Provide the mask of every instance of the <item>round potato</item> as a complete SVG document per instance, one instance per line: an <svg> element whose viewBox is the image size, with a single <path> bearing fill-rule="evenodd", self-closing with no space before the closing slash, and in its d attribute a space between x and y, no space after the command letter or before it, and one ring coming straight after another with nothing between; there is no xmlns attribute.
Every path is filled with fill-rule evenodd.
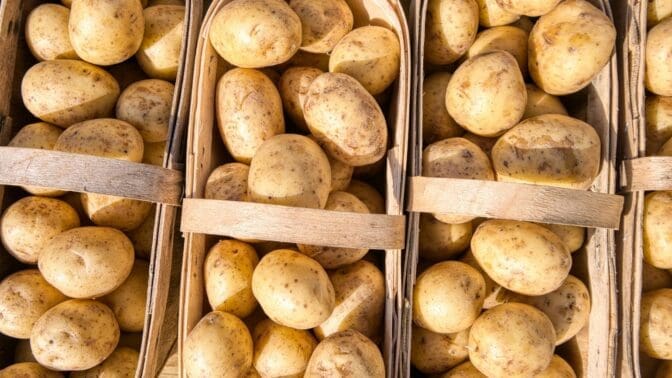
<svg viewBox="0 0 672 378"><path fill-rule="evenodd" d="M235 240L222 240L210 249L204 263L205 288L209 303L214 310L228 312L242 319L251 314L258 305L252 291L252 274L259 260L255 249L247 243Z"/></svg>
<svg viewBox="0 0 672 378"><path fill-rule="evenodd" d="M202 377L209 376L213 372L225 372L226 377L241 377L252 367L253 355L253 342L249 330L241 320L230 314L219 311L213 311L204 316L186 337L183 350L183 365L187 377Z"/></svg>
<svg viewBox="0 0 672 378"><path fill-rule="evenodd" d="M342 37L352 30L353 26L353 14L345 0L291 0L289 4L293 11L297 14L301 21L302 36L301 49L311 53L328 53L333 50Z"/></svg>
<svg viewBox="0 0 672 378"><path fill-rule="evenodd" d="M480 25L484 27L493 27L511 24L519 19L521 17L516 14L508 12L501 7L496 0L477 0L480 12L479 17Z"/></svg>
<svg viewBox="0 0 672 378"><path fill-rule="evenodd" d="M220 56L233 65L245 68L255 68L272 66L288 61L301 46L302 38L301 20L284 0L233 0L220 9L213 19L210 29L209 36L210 43Z"/></svg>
<svg viewBox="0 0 672 378"><path fill-rule="evenodd" d="M590 187L599 172L601 157L601 143L600 138L592 126L575 118L556 114L546 114L525 120L502 136L493 147L492 160L498 181L519 182L586 190Z"/></svg>
<svg viewBox="0 0 672 378"><path fill-rule="evenodd" d="M380 378L385 377L385 367L381 352L373 342L355 330L346 330L327 337L318 344L311 357L304 376L306 378L316 378L328 376L351 378L359 377Z"/></svg>
<svg viewBox="0 0 672 378"><path fill-rule="evenodd" d="M536 17L544 15L548 13L556 7L561 0L496 0L499 6L505 11L513 14L522 15L530 17Z"/></svg>
<svg viewBox="0 0 672 378"><path fill-rule="evenodd" d="M545 92L532 84L526 84L527 96L527 101L525 111L522 120L545 114L557 114L566 115L568 114L563 104L558 98Z"/></svg>
<svg viewBox="0 0 672 378"><path fill-rule="evenodd" d="M411 340L411 362L414 367L425 374L438 374L444 372L465 361L468 357L468 350L467 350L469 330L464 330L458 333L446 334L435 333L420 327L413 324Z"/></svg>
<svg viewBox="0 0 672 378"><path fill-rule="evenodd" d="M664 269L672 269L672 223L669 215L672 210L672 192L666 191L648 193L645 198L643 221L643 257L645 262L657 268Z"/></svg>
<svg viewBox="0 0 672 378"><path fill-rule="evenodd" d="M276 87L266 75L257 70L236 68L223 75L217 85L217 93L216 104L218 127L224 143L232 157L238 161L249 164L259 147L267 140L274 136L285 132L285 127L282 108L282 101Z"/></svg>
<svg viewBox="0 0 672 378"><path fill-rule="evenodd" d="M470 327L480 313L483 306L485 295L485 281L482 275L475 269L465 263L454 261L445 261L434 265L423 272L416 280L413 297L413 319L416 325L437 333L454 333L462 331Z"/></svg>
<svg viewBox="0 0 672 378"><path fill-rule="evenodd" d="M447 138L458 137L464 134L465 130L460 127L451 117L446 109L445 100L447 86L451 78L451 74L446 72L437 72L427 76L424 80L422 98L423 101L422 106L422 122L423 144L430 144Z"/></svg>
<svg viewBox="0 0 672 378"><path fill-rule="evenodd" d="M23 126L7 145L13 147L33 148L40 149L52 150L58 138L63 130L60 128L44 122L38 122ZM52 197L61 196L67 192L48 188L27 186L22 188L31 194L36 195Z"/></svg>
<svg viewBox="0 0 672 378"><path fill-rule="evenodd" d="M583 0L568 0L562 2L551 11L540 18L530 33L528 48L528 65L532 79L544 91L553 95L565 95L576 92L587 86L610 60L615 43L616 31L613 23L607 16L588 2Z"/></svg>
<svg viewBox="0 0 672 378"><path fill-rule="evenodd" d="M33 378L56 378L63 377L62 373L49 370L37 363L33 362L25 362L21 363L15 363L1 370L0 371L0 378L15 378L20 377Z"/></svg>
<svg viewBox="0 0 672 378"><path fill-rule="evenodd" d="M155 221L156 211L156 206L153 205L148 215L139 227L126 232L127 237L131 240L136 256L148 260L150 259L153 241Z"/></svg>
<svg viewBox="0 0 672 378"><path fill-rule="evenodd" d="M249 200L261 203L268 203L299 207L316 208L324 208L328 199L331 183L331 173L328 159L324 152L317 144L307 137L293 134L282 134L271 138L261 146L252 160L248 178L248 192Z"/></svg>
<svg viewBox="0 0 672 378"><path fill-rule="evenodd" d="M505 51L494 51L481 54L467 60L456 70L448 84L445 101L448 112L457 123L472 133L484 136L491 137L500 135L518 123L523 116L527 100L527 95L522 75L514 56Z"/></svg>
<svg viewBox="0 0 672 378"><path fill-rule="evenodd" d="M488 378L478 370L471 362L468 361L461 364L445 373L438 376L440 378Z"/></svg>
<svg viewBox="0 0 672 378"><path fill-rule="evenodd" d="M667 270L657 268L643 261L642 266L642 292L646 292L659 289L672 287L672 274Z"/></svg>
<svg viewBox="0 0 672 378"><path fill-rule="evenodd" d="M70 10L64 6L53 4L41 4L31 11L26 21L25 32L26 41L30 50L34 57L41 61L59 59L78 59L77 55L70 41L68 27L68 22Z"/></svg>
<svg viewBox="0 0 672 378"><path fill-rule="evenodd" d="M102 69L89 63L75 60L54 60L39 63L29 69L24 76L21 85L21 93L24 105L36 117L46 122L65 128L73 124L90 119L109 116L112 112L120 92L119 85L114 77ZM67 76L69 80L62 80Z"/></svg>
<svg viewBox="0 0 672 378"><path fill-rule="evenodd" d="M643 294L641 300L640 331L640 350L649 356L655 358L668 360L672 358L672 330L669 326L670 322L669 320L672 315L672 289L661 289L649 292Z"/></svg>
<svg viewBox="0 0 672 378"><path fill-rule="evenodd" d="M672 15L672 2L665 0L648 0L647 5L647 27L651 28L658 24L662 20Z"/></svg>
<svg viewBox="0 0 672 378"><path fill-rule="evenodd" d="M362 181L352 179L345 191L354 195L368 207L370 213L377 214L385 214L385 201L379 192L372 186Z"/></svg>
<svg viewBox="0 0 672 378"><path fill-rule="evenodd" d="M470 331L468 348L470 360L478 370L488 376L535 376L545 370L551 362L554 350L556 337L552 323L545 314L531 306L518 303L507 303L495 307L483 313L474 323Z"/></svg>
<svg viewBox="0 0 672 378"><path fill-rule="evenodd" d="M253 332L254 355L253 359L254 369L263 377L302 377L311 355L317 344L316 340L309 331L294 329L274 323L271 319L266 319L256 325Z"/></svg>
<svg viewBox="0 0 672 378"><path fill-rule="evenodd" d="M426 36L424 48L425 53L424 57L426 62L437 65L444 65L452 63L465 54L474 41L478 30L479 20L479 7L475 0L429 0L427 4Z"/></svg>
<svg viewBox="0 0 672 378"><path fill-rule="evenodd" d="M540 225L550 230L556 234L564 242L568 249L572 253L578 251L584 244L586 229L582 227L577 226L573 226L553 224L547 224L537 223Z"/></svg>
<svg viewBox="0 0 672 378"><path fill-rule="evenodd" d="M15 363L24 362L37 362L34 356L30 347L30 339L18 339L15 350L14 359Z"/></svg>
<svg viewBox="0 0 672 378"><path fill-rule="evenodd" d="M662 96L672 96L672 68L669 63L669 57L672 53L672 18L667 18L659 23L649 31L646 42L645 65L645 84L647 89L653 93Z"/></svg>
<svg viewBox="0 0 672 378"><path fill-rule="evenodd" d="M118 347L104 362L90 369L82 371L75 371L70 374L70 378L109 377L126 377L130 378L135 376L136 371L139 359L139 354L136 350L126 347Z"/></svg>
<svg viewBox="0 0 672 378"><path fill-rule="evenodd" d="M420 219L420 226L419 253L421 258L431 261L438 262L454 258L466 250L469 246L472 234L472 223L470 222L451 224L445 223L438 220L430 214L421 214Z"/></svg>
<svg viewBox="0 0 672 378"><path fill-rule="evenodd" d="M499 26L486 29L478 34L474 42L467 52L466 57L471 58L484 53L500 50L508 52L514 57L523 76L527 75L527 49L528 33L518 27L508 26Z"/></svg>
<svg viewBox="0 0 672 378"><path fill-rule="evenodd" d="M107 304L114 313L119 325L120 329L125 332L142 332L144 328L149 278L149 264L142 260L135 260L131 272L125 281L115 290L101 299L103 303Z"/></svg>
<svg viewBox="0 0 672 378"><path fill-rule="evenodd" d="M41 250L48 244L50 239L64 231L80 226L79 217L75 209L63 201L51 198L32 196L28 196L17 201L6 209L0 220L0 234L3 246L13 256L23 263L36 264Z"/></svg>
<svg viewBox="0 0 672 378"><path fill-rule="evenodd" d="M168 131L174 93L175 85L163 80L150 79L136 82L127 87L121 94L116 105L116 117L120 120L124 121L134 126L139 132L145 142L150 143L165 142L168 138Z"/></svg>
<svg viewBox="0 0 672 378"><path fill-rule="evenodd" d="M557 355L554 355L548 367L543 371L539 374L534 377L536 378L576 378L576 374L570 365L563 359Z"/></svg>
<svg viewBox="0 0 672 378"><path fill-rule="evenodd" d="M464 133L463 138L477 145L486 155L490 156L492 149L497 141L498 138L494 137L486 137L474 134L469 132L465 134Z"/></svg>
<svg viewBox="0 0 672 378"><path fill-rule="evenodd" d="M166 154L166 142L158 142L156 143L144 143L144 147L142 163L160 166L163 166L164 155Z"/></svg>
<svg viewBox="0 0 672 378"><path fill-rule="evenodd" d="M61 303L51 308L37 321L31 333L31 348L38 362L45 367L56 370L85 370L100 364L112 354L117 345L120 335L119 327L112 311L102 303L91 300L72 299Z"/></svg>
<svg viewBox="0 0 672 378"><path fill-rule="evenodd" d="M292 67L284 71L280 78L278 87L284 110L295 125L303 130L307 130L307 126L304 117L303 110L303 106L309 87L313 80L323 73L320 69L309 67Z"/></svg>
<svg viewBox="0 0 672 378"><path fill-rule="evenodd" d="M93 298L102 296L113 291L122 285L131 272L133 266L134 256L132 242L120 231L112 228L102 227L79 227L63 232L52 238L41 251L38 266L45 279L63 293L71 298Z"/></svg>
<svg viewBox="0 0 672 378"><path fill-rule="evenodd" d="M228 163L220 166L213 170L206 181L205 190L205 198L210 199L241 201L246 201L248 184L249 166L241 163Z"/></svg>
<svg viewBox="0 0 672 378"><path fill-rule="evenodd" d="M174 81L177 75L184 31L185 7L181 5L157 5L146 8L143 12L145 21L145 32L140 46L136 54L139 65L148 76L153 78Z"/></svg>

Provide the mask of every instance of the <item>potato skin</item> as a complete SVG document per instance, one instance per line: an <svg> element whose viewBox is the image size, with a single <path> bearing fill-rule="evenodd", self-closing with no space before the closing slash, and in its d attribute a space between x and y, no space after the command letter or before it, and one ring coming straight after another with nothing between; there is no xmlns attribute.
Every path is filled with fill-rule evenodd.
<svg viewBox="0 0 672 378"><path fill-rule="evenodd" d="M259 374L266 377L302 377L311 355L317 344L316 340L309 331L295 329L277 324L267 318L255 326L253 334L254 354L253 362L254 367Z"/></svg>
<svg viewBox="0 0 672 378"><path fill-rule="evenodd" d="M648 0L647 5L647 27L650 29L656 25L664 19L672 15L672 2L665 0Z"/></svg>
<svg viewBox="0 0 672 378"><path fill-rule="evenodd" d="M672 359L672 331L669 326L670 322L669 320L672 312L672 289L667 288L648 292L643 294L641 300L640 331L640 350L650 357L661 359Z"/></svg>
<svg viewBox="0 0 672 378"><path fill-rule="evenodd" d="M116 289L112 292L101 298L101 302L107 304L114 313L121 330L125 332L142 332L144 328L146 309L147 295L149 280L149 264L143 260L135 260L131 272L125 281Z"/></svg>
<svg viewBox="0 0 672 378"><path fill-rule="evenodd" d="M672 287L672 274L667 270L657 268L643 261L642 266L642 292L646 292L659 289Z"/></svg>
<svg viewBox="0 0 672 378"><path fill-rule="evenodd" d="M438 374L446 371L465 361L468 357L468 349L467 351L469 329L457 333L447 334L441 334L432 332L413 324L411 340L411 362L415 368L426 374Z"/></svg>
<svg viewBox="0 0 672 378"><path fill-rule="evenodd" d="M497 283L491 278L488 275L480 265L474 256L472 251L468 250L459 260L459 261L467 264L478 271L483 277L485 281L485 298L483 306L483 309L489 309L505 302L502 293L507 290Z"/></svg>
<svg viewBox="0 0 672 378"><path fill-rule="evenodd" d="M137 366L139 359L139 352L133 349L126 347L118 347L104 362L90 369L83 371L70 372L70 378L108 377L107 376L123 378L126 377L130 378L135 376Z"/></svg>
<svg viewBox="0 0 672 378"><path fill-rule="evenodd" d="M136 54L139 65L148 76L153 78L174 81L177 75L184 31L185 7L181 5L157 5L146 8L143 12L145 23L145 30L142 42Z"/></svg>
<svg viewBox="0 0 672 378"><path fill-rule="evenodd" d="M163 161L166 154L166 142L158 142L156 143L144 143L144 147L142 163L152 165L163 166Z"/></svg>
<svg viewBox="0 0 672 378"><path fill-rule="evenodd" d="M427 4L426 36L424 49L426 62L438 65L446 65L454 62L465 53L474 41L478 30L479 20L479 8L475 0L430 0Z"/></svg>
<svg viewBox="0 0 672 378"><path fill-rule="evenodd" d="M290 67L282 73L278 87L284 110L295 125L303 130L308 130L304 117L303 110L303 104L309 87L313 80L324 72L319 69L311 67Z"/></svg>
<svg viewBox="0 0 672 378"><path fill-rule="evenodd" d="M546 369L536 376L536 378L576 378L576 374L570 365L563 359L557 355L554 355L549 365Z"/></svg>
<svg viewBox="0 0 672 378"><path fill-rule="evenodd" d="M93 223L99 226L113 227L125 231L131 231L136 229L141 226L144 221L149 215L152 209L153 203L121 197L95 194L91 193L81 193L81 199L83 208Z"/></svg>
<svg viewBox="0 0 672 378"><path fill-rule="evenodd" d="M532 84L526 84L527 96L527 101L525 110L522 120L545 114L554 114L569 115L561 101L555 96L549 94Z"/></svg>
<svg viewBox="0 0 672 378"><path fill-rule="evenodd" d="M40 149L52 150L56 142L63 130L56 126L43 122L38 122L23 126L10 141L8 146L13 147L33 148ZM61 196L67 192L48 188L27 186L29 187L21 187L30 194L43 196L54 197Z"/></svg>
<svg viewBox="0 0 672 378"><path fill-rule="evenodd" d="M648 33L646 42L645 63L645 85L648 90L655 94L662 96L672 96L672 69L669 63L669 57L672 52L672 18L669 17L652 28Z"/></svg>
<svg viewBox="0 0 672 378"><path fill-rule="evenodd" d="M354 23L353 14L345 0L340 0L329 1L325 0L291 0L289 4L293 11L297 14L301 21L302 37L301 50L313 53L328 53L334 48L341 38L351 31Z"/></svg>
<svg viewBox="0 0 672 378"><path fill-rule="evenodd" d="M59 59L78 59L77 55L70 42L68 28L68 19L70 14L70 10L63 6L56 4L42 4L33 9L27 17L25 29L25 35L26 41L31 52L35 58L41 61Z"/></svg>
<svg viewBox="0 0 672 378"><path fill-rule="evenodd" d="M372 186L360 180L352 179L345 191L354 195L362 201L367 207L370 213L377 214L385 214L385 201L380 193Z"/></svg>
<svg viewBox="0 0 672 378"><path fill-rule="evenodd" d="M652 155L659 151L661 146L672 137L672 97L659 96L653 95L647 95L645 101L646 140L646 155Z"/></svg>
<svg viewBox="0 0 672 378"><path fill-rule="evenodd" d="M210 199L242 201L246 201L248 196L247 194L249 166L241 163L227 163L218 167L210 173L206 182L205 189L205 198Z"/></svg>
<svg viewBox="0 0 672 378"><path fill-rule="evenodd" d="M499 6L504 10L513 14L522 15L530 17L538 17L547 14L555 8L561 0L496 0Z"/></svg>
<svg viewBox="0 0 672 378"><path fill-rule="evenodd" d="M441 378L488 378L478 370L471 362L468 361L461 364L447 372L437 377Z"/></svg>
<svg viewBox="0 0 672 378"><path fill-rule="evenodd" d="M669 215L672 210L672 192L666 191L650 192L645 196L645 200L643 220L643 257L645 262L657 268L664 269L672 269L672 224Z"/></svg>
<svg viewBox="0 0 672 378"><path fill-rule="evenodd" d="M318 344L311 357L304 376L306 378L315 378L329 376L348 378L362 377L379 378L385 377L385 367L381 352L373 342L355 330L346 330L327 337Z"/></svg>
<svg viewBox="0 0 672 378"><path fill-rule="evenodd" d="M173 97L175 88L173 84L163 80L150 79L138 81L130 85L121 93L116 106L116 115L118 119L126 122L134 126L139 132L145 142L150 143L165 142L168 138L168 130L172 107Z"/></svg>
<svg viewBox="0 0 672 378"><path fill-rule="evenodd" d="M31 377L40 378L56 378L63 377L62 373L49 370L35 362L24 362L22 363L15 363L1 370L0 371L0 378L15 378L20 377L33 378Z"/></svg>
<svg viewBox="0 0 672 378"><path fill-rule="evenodd" d="M430 214L421 214L420 219L420 239L419 243L420 247L419 253L422 258L431 261L437 262L454 258L463 252L468 248L472 234L472 222L449 224L440 221Z"/></svg>
<svg viewBox="0 0 672 378"><path fill-rule="evenodd" d="M447 72L436 72L425 77L423 85L423 101L422 106L423 108L422 119L423 144L427 145L447 138L458 137L464 134L465 130L460 127L452 118L446 109L445 100L446 90L452 75Z"/></svg>
<svg viewBox="0 0 672 378"><path fill-rule="evenodd" d="M84 121L73 125L63 132L58 139L54 147L54 150L74 153L91 155L135 162L142 162L144 147L142 136L130 123L110 118L102 118Z"/></svg>
<svg viewBox="0 0 672 378"><path fill-rule="evenodd" d="M582 247L584 243L586 230L584 227L563 225L551 224L547 224L537 223L540 225L550 230L556 234L565 244L570 252L573 253L577 251Z"/></svg>
<svg viewBox="0 0 672 378"><path fill-rule="evenodd" d="M505 25L506 26L499 26L486 29L476 35L476 39L467 52L466 57L471 58L480 54L500 50L508 52L514 57L523 76L527 76L527 53L528 33L517 27Z"/></svg>
<svg viewBox="0 0 672 378"><path fill-rule="evenodd" d="M148 215L139 227L136 228L125 233L132 243L136 256L148 260L150 259L153 241L156 212L156 205L152 205Z"/></svg>
<svg viewBox="0 0 672 378"><path fill-rule="evenodd" d="M479 13L479 17L480 25L484 27L492 27L505 25L513 23L518 20L521 16L509 12L505 10L498 4L496 0L477 0L480 12Z"/></svg>

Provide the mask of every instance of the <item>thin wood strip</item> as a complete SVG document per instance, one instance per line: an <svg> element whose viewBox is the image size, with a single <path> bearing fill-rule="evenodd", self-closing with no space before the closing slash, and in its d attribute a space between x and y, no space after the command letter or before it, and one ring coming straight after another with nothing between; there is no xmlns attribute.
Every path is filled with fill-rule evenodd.
<svg viewBox="0 0 672 378"><path fill-rule="evenodd" d="M598 228L619 229L620 217L623 205L623 197L610 194L546 186L490 181L426 177L416 176L409 180L409 200L407 206L408 211L418 212L456 214L483 217L559 224Z"/></svg>
<svg viewBox="0 0 672 378"><path fill-rule="evenodd" d="M0 147L0 185L9 185L47 187L70 191L103 194L178 206L181 198L183 176L181 172L157 166L100 157L56 151L11 147Z"/></svg>
<svg viewBox="0 0 672 378"><path fill-rule="evenodd" d="M621 189L627 192L665 190L672 190L672 157L662 156L650 156L633 159L623 160L621 166Z"/></svg>
<svg viewBox="0 0 672 378"><path fill-rule="evenodd" d="M391 249L402 249L405 242L405 217L400 215L366 214L332 211L244 202L186 198L183 204L181 226L182 232L186 232L225 236L241 239L256 239L292 243L350 248Z"/></svg>

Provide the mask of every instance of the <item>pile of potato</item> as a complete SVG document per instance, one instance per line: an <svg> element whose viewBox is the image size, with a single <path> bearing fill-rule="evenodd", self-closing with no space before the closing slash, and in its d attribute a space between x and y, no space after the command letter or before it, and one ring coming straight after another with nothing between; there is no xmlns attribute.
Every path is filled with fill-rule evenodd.
<svg viewBox="0 0 672 378"><path fill-rule="evenodd" d="M592 126L568 115L560 96L572 94L589 85L611 58L616 36L614 25L606 15L585 0L429 0L427 7L424 65L428 74L424 79L422 127L424 148L422 159L422 176L501 181L546 185L583 190L589 189L601 169L601 139ZM570 274L573 252L581 249L586 235L583 228L504 220L486 220L452 214L422 214L420 221L420 264L413 295L413 322L411 363L419 372L443 377L576 376L572 367L555 353L555 347L569 341L586 325L590 312L591 300L585 283Z"/></svg>
<svg viewBox="0 0 672 378"><path fill-rule="evenodd" d="M50 188L24 187L18 200L5 209L0 220L0 237L5 250L24 265L25 269L5 277L0 284L0 333L18 339L16 363L0 371L0 377L32 376L51 377L63 376L60 372L71 371L71 377L98 376L133 377L138 363L140 342L144 328L149 276L149 257L152 246L155 207L150 203L106 195L69 193ZM141 4L140 0L105 1L101 0L63 0L64 5L45 3L31 10L25 24L25 38L34 57L39 61L26 72L21 85L22 98L27 110L40 121L23 126L10 142L9 146L71 152L162 166L168 136L174 90L183 33L185 9L183 3L163 0Z"/></svg>
<svg viewBox="0 0 672 378"><path fill-rule="evenodd" d="M208 39L220 58L215 107L221 140L231 159L211 172L205 187L205 198L242 201L366 214L385 212L385 200L371 184L356 179L380 179L388 145L388 126L383 111L400 69L400 40L389 28L365 24L357 25L356 20L366 19L342 0L234 0L225 5L213 18ZM254 240L220 240L210 249L204 262L205 291L212 311L204 316L186 337L183 360L187 377L230 376L385 377L385 364L378 345L383 339L385 278L368 249L284 244Z"/></svg>

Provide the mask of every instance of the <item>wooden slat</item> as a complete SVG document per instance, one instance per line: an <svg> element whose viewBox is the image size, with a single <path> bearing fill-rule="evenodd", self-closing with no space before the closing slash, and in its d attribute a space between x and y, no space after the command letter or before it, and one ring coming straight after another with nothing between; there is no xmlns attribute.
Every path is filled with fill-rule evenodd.
<svg viewBox="0 0 672 378"><path fill-rule="evenodd" d="M628 192L663 190L672 190L672 157L662 156L651 156L632 159L623 161L621 165L621 186L622 190Z"/></svg>

